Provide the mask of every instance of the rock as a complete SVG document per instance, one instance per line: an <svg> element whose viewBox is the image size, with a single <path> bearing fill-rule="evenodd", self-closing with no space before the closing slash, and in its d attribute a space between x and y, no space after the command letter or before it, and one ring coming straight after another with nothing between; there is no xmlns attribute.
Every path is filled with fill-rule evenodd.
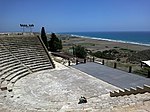
<svg viewBox="0 0 150 112"><path fill-rule="evenodd" d="M87 103L87 99L86 98L81 96L81 98L79 100L78 104Z"/></svg>

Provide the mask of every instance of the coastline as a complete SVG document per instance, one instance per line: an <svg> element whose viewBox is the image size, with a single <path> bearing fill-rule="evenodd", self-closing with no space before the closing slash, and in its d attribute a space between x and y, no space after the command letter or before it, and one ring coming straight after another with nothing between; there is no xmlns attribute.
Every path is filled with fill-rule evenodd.
<svg viewBox="0 0 150 112"><path fill-rule="evenodd" d="M115 42L125 43L138 45L149 46L150 46L150 44L139 43L137 42L127 41L117 40L104 38L91 37L87 36L73 35L71 34L70 36L74 37L85 38L91 39L102 40L106 41Z"/></svg>
<svg viewBox="0 0 150 112"><path fill-rule="evenodd" d="M68 34L69 35L61 34L60 38L63 40L64 47L67 48L71 47L73 45L78 45L78 44L83 46L87 48L87 49L95 52L96 51L100 51L112 49L121 48L125 49L129 49L137 51L140 51L150 49L150 45L133 42L129 42L114 40L108 39L98 38L85 36L81 36ZM68 38L66 39L63 38Z"/></svg>

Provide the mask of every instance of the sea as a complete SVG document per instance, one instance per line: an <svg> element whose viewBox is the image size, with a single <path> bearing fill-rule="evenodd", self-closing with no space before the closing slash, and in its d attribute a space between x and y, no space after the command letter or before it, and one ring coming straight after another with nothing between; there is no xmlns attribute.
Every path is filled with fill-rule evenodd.
<svg viewBox="0 0 150 112"><path fill-rule="evenodd" d="M126 43L137 44L141 45L150 46L150 31L144 31L128 32L122 31L124 32L71 32L59 33L62 34L68 34L72 36L75 36L85 38L97 39L101 40L112 41Z"/></svg>

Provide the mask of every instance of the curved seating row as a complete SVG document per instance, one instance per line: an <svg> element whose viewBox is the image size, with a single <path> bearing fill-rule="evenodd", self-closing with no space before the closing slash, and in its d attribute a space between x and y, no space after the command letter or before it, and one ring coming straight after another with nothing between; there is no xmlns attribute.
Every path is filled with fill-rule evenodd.
<svg viewBox="0 0 150 112"><path fill-rule="evenodd" d="M21 62L12 54L11 53L3 44L1 41L0 46L0 84L1 90L7 90L7 86L11 80L17 76L21 77L22 75L23 74L28 73L29 75L29 72L27 68L21 64Z"/></svg>
<svg viewBox="0 0 150 112"><path fill-rule="evenodd" d="M35 36L17 36L13 37L9 36L10 37L4 36L6 37L0 36L0 87L2 91L8 90L8 93L13 91L13 87L15 82L21 78L32 73L33 72L41 71L42 70L54 68L54 67L50 58L50 57L44 47L44 46L39 37Z"/></svg>

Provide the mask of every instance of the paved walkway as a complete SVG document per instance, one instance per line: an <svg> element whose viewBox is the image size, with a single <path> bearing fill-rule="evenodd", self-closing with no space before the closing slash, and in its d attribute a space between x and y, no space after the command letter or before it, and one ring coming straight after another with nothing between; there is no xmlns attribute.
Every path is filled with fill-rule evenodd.
<svg viewBox="0 0 150 112"><path fill-rule="evenodd" d="M114 69L106 66L91 62L89 62L85 64L81 64L73 66L73 67L82 71L86 73L102 80L107 82L120 88L127 88L139 86L143 86L145 84L150 85L150 78L147 78L140 76L130 73L125 72L120 70Z"/></svg>

